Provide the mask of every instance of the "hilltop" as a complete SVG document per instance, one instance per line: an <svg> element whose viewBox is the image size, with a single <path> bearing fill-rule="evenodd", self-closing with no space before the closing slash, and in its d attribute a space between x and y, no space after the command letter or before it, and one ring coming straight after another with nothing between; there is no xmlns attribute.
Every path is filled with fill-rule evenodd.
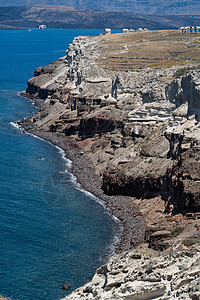
<svg viewBox="0 0 200 300"><path fill-rule="evenodd" d="M164 29L169 28L173 29L182 26L192 25L197 26L200 24L200 17L184 16L179 16L178 18L174 15L167 16L157 15L147 15L129 11L130 12L106 11L97 11L89 9L76 9L71 6L53 5L37 5L33 6L0 7L0 28L4 29L21 28L25 28L30 27L34 28L44 23L50 28L103 28L107 27L116 28L131 28L146 27L152 29Z"/></svg>
<svg viewBox="0 0 200 300"><path fill-rule="evenodd" d="M0 0L0 6L13 6L36 5L40 4L45 5L64 5L73 7L78 10L83 9L88 9L106 11L121 11L133 12L137 14L146 14L169 15L200 15L200 5L198 1L194 0L187 1L179 0L169 0L165 1L151 0L146 1L136 0L129 0L131 1L123 0L112 0L108 1L104 0L103 1L85 0L38 0L11 0L3 1L5 0Z"/></svg>

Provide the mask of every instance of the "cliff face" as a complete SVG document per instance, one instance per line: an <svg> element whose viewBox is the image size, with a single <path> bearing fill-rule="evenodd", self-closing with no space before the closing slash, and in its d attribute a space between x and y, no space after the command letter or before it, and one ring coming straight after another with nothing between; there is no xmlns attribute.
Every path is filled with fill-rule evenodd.
<svg viewBox="0 0 200 300"><path fill-rule="evenodd" d="M38 112L32 119L32 127L36 126L43 130L55 132L62 132L69 136L82 140L86 139L90 140L90 145L86 150L93 161L97 172L103 179L103 189L108 195L121 194L143 198L159 195L167 202L174 205L174 212L198 211L200 204L198 199L199 187L198 164L199 160L198 156L200 137L199 133L200 105L200 77L197 65L189 65L182 67L184 51L177 55L178 51L181 46L187 47L187 43L194 43L190 37L174 45L175 40L178 41L179 36L172 32L133 34L91 38L87 37L75 38L67 51L67 55L46 67L41 67L36 70L33 78L28 81L27 93L46 100L45 107ZM163 46L157 49L156 58L150 43L152 39ZM121 46L117 47L120 38L125 40ZM155 64L160 64L159 68L148 67ZM164 46L168 38L173 41ZM139 57L139 53L146 56L148 52L148 57ZM165 51L170 56L163 58ZM165 66L171 63L171 67ZM192 51L191 55L197 54Z"/></svg>
<svg viewBox="0 0 200 300"><path fill-rule="evenodd" d="M119 255L115 255L109 260L108 264L101 267L97 270L91 282L78 289L64 299L68 300L88 299L107 299L134 300L143 299L147 300L154 299L182 299L186 300L193 299L199 299L200 295L199 289L200 285L199 274L200 270L199 261L199 245L190 250L177 251L173 251L166 253L159 254L149 250L149 249L138 250L122 253Z"/></svg>
<svg viewBox="0 0 200 300"><path fill-rule="evenodd" d="M180 36L175 30L154 32L121 34L91 38L87 37L76 37L64 57L46 67L39 67L32 78L28 82L27 95L35 99L43 99L43 107L31 118L23 121L22 125L31 132L44 132L59 136L59 140L70 137L76 147L81 149L80 161L87 156L93 164L97 176L101 178L103 191L109 195L129 195L133 204L137 204L146 223L145 241L149 247L158 250L164 250L170 247L176 248L183 244L182 248L199 242L200 220L199 216L200 206L200 89L199 53L200 39L199 35ZM200 267L196 263L197 254L189 251L158 256L153 254L127 252L111 259L108 265L99 269L91 282L71 295L69 299L145 299L155 299L163 296L167 299L173 299L181 295L182 299L199 299L199 281L197 273L192 273L191 266ZM121 210L123 215L124 206L116 209ZM188 272L181 273L182 268Z"/></svg>
<svg viewBox="0 0 200 300"><path fill-rule="evenodd" d="M44 105L34 117L23 121L23 126L30 131L44 131L71 137L77 147L81 148L87 156L91 159L97 175L102 178L102 189L109 195L124 195L131 196L143 212L149 231L147 240L152 247L156 247L156 243L150 243L150 235L164 227L170 230L179 224L186 225L185 220L193 212L192 218L198 220L200 205L200 177L199 173L200 155L200 93L199 48L200 42L199 35L180 36L176 31L159 31L155 32L120 34L98 37L79 37L74 39L73 44L69 45L66 56L46 67L39 67L35 72L34 77L28 81L27 93L29 97L44 99ZM161 249L167 248L172 242L169 238L167 243L163 243L162 238L159 244ZM184 220L180 219L180 212Z"/></svg>

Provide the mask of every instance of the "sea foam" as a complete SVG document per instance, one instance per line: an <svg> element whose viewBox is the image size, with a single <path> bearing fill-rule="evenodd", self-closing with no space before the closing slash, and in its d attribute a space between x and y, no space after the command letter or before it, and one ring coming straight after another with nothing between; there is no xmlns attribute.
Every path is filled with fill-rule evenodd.
<svg viewBox="0 0 200 300"><path fill-rule="evenodd" d="M32 133L29 133L26 131L24 129L21 125L16 122L10 122L10 124L21 132L29 135L34 136L33 137L48 143L58 149L59 153L65 162L66 163L66 167L65 172L70 176L70 180L72 183L75 189L80 191L80 192L85 194L88 197L99 203L102 207L103 206L108 215L118 224L118 232L113 236L113 240L112 241L108 247L108 254L107 256L109 257L115 253L116 248L119 243L121 238L121 234L123 230L123 226L119 219L111 213L109 209L106 206L103 200L100 199L90 192L82 188L80 183L77 182L77 179L75 175L71 172L72 162L70 159L66 158L65 151L60 147ZM102 257L101 257L102 262L106 258Z"/></svg>

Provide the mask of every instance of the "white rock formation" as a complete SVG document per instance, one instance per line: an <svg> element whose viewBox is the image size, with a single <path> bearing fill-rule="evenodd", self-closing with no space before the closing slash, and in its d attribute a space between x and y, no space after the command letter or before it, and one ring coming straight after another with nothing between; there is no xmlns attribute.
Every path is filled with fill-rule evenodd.
<svg viewBox="0 0 200 300"><path fill-rule="evenodd" d="M200 299L200 246L196 246L188 250L183 250L161 253L157 253L147 249L125 252L111 257L107 265L100 267L96 272L91 282L87 283L83 287L79 288L63 299L64 300L76 300L81 299L85 300L94 299L109 300L113 299L128 300L172 299L181 299L185 300L190 299L196 300Z"/></svg>

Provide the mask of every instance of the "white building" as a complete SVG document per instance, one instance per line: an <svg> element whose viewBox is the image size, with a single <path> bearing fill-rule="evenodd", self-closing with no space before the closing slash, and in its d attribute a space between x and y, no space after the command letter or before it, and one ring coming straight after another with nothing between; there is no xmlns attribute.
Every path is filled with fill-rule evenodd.
<svg viewBox="0 0 200 300"><path fill-rule="evenodd" d="M111 29L109 28L105 28L103 32L103 35L110 35L111 33Z"/></svg>
<svg viewBox="0 0 200 300"><path fill-rule="evenodd" d="M138 27L137 32L148 32L150 30L147 28L142 29L144 28L139 28Z"/></svg>
<svg viewBox="0 0 200 300"><path fill-rule="evenodd" d="M44 25L40 25L39 28L40 29L46 29L47 27L47 26L43 24Z"/></svg>
<svg viewBox="0 0 200 300"><path fill-rule="evenodd" d="M184 27L180 27L179 29L179 33L182 34L188 34L190 33L195 34L200 33L200 26L188 26Z"/></svg>
<svg viewBox="0 0 200 300"><path fill-rule="evenodd" d="M130 31L127 29L122 29L122 33L128 33Z"/></svg>

